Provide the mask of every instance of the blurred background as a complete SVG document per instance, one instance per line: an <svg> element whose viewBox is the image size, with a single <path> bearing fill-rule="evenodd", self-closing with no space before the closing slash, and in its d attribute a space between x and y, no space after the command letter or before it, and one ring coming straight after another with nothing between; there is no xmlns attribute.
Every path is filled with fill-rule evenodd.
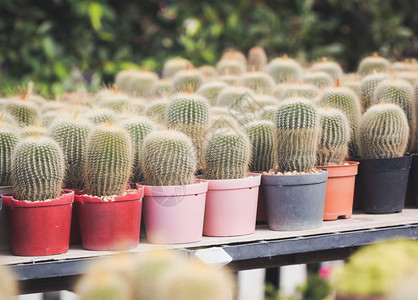
<svg viewBox="0 0 418 300"><path fill-rule="evenodd" d="M374 0L297 0L293 1L275 0L239 0L227 1L221 0L199 1L180 0L176 1L82 0L56 0L42 1L20 0L0 0L0 90L5 94L33 79L40 93L46 96L58 95L70 90L96 90L103 82L110 83L119 70L134 67L143 67L153 70L159 70L166 59L175 56L182 56L198 64L214 64L226 48L232 47L245 52L255 44L264 47L270 58L286 53L302 62L308 62L326 56L337 60L347 72L355 70L359 59L376 51L383 56L397 60L418 56L418 1Z"/></svg>

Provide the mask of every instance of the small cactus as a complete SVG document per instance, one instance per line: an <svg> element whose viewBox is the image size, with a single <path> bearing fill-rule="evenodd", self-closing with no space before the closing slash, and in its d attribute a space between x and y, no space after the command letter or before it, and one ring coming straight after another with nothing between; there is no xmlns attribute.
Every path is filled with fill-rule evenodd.
<svg viewBox="0 0 418 300"><path fill-rule="evenodd" d="M236 75L238 76L246 72L246 65L241 62L242 61L236 60L232 60L222 59L217 63L216 68L218 74L223 75Z"/></svg>
<svg viewBox="0 0 418 300"><path fill-rule="evenodd" d="M166 79L161 79L155 84L154 89L154 94L158 97L166 97L171 95L174 91L174 89L170 80Z"/></svg>
<svg viewBox="0 0 418 300"><path fill-rule="evenodd" d="M308 99L313 99L317 98L320 94L320 89L315 86L316 85L310 84L289 84L283 91L281 95L281 100L284 100L295 97L300 97Z"/></svg>
<svg viewBox="0 0 418 300"><path fill-rule="evenodd" d="M35 103L30 101L30 95L24 93L19 97L10 99L3 105L3 110L11 115L18 122L21 127L25 126L34 125L39 119L40 114L38 108Z"/></svg>
<svg viewBox="0 0 418 300"><path fill-rule="evenodd" d="M216 105L216 101L217 97L221 90L228 86L228 84L224 82L220 81L213 81L215 82L210 82L202 84L197 91L197 93L205 97L209 101L211 105Z"/></svg>
<svg viewBox="0 0 418 300"><path fill-rule="evenodd" d="M350 89L353 90L360 100L361 100L361 82L357 75L349 74L348 75L342 82L341 85Z"/></svg>
<svg viewBox="0 0 418 300"><path fill-rule="evenodd" d="M320 132L318 111L315 105L306 99L300 98L287 100L282 102L276 110L275 119L275 123L278 134L278 166L280 171L285 172L289 171L304 172L308 172L312 170L316 162L316 155Z"/></svg>
<svg viewBox="0 0 418 300"><path fill-rule="evenodd" d="M370 107L364 114L360 121L359 128L358 143L361 157L369 159L402 157L406 152L408 143L409 131L408 122L403 110L398 105L390 103L381 103Z"/></svg>
<svg viewBox="0 0 418 300"><path fill-rule="evenodd" d="M334 165L342 165L344 160L348 155L348 144L350 140L350 129L349 122L344 113L337 109L332 109L324 108L319 110L320 124L321 128L320 139L317 152L317 165L321 166Z"/></svg>
<svg viewBox="0 0 418 300"><path fill-rule="evenodd" d="M147 97L152 96L156 85L159 79L157 74L153 72L146 71L130 70L125 70L120 72L116 75L115 84L121 91L131 95Z"/></svg>
<svg viewBox="0 0 418 300"><path fill-rule="evenodd" d="M295 60L287 57L287 55L282 56L284 57L275 58L268 64L266 68L266 72L274 79L276 83L293 82L297 82L301 78L302 74L302 68L299 63Z"/></svg>
<svg viewBox="0 0 418 300"><path fill-rule="evenodd" d="M169 101L166 99L161 99L154 102L153 102L147 107L145 115L155 122L156 123L161 124L165 124L166 120L166 112Z"/></svg>
<svg viewBox="0 0 418 300"><path fill-rule="evenodd" d="M186 92L191 89L194 93L201 86L204 81L204 79L202 75L199 70L193 69L185 69L187 70L182 70L177 72L172 78L172 82L174 90L177 92Z"/></svg>
<svg viewBox="0 0 418 300"><path fill-rule="evenodd" d="M227 130L231 129L235 131L240 131L241 127L239 123L234 116L226 115L216 115L211 118L211 120L208 132L211 132L218 129L223 129Z"/></svg>
<svg viewBox="0 0 418 300"><path fill-rule="evenodd" d="M260 120L264 120L274 122L275 118L275 113L277 109L277 106L275 105L271 105L273 106L266 106L261 109L257 115L257 119Z"/></svg>
<svg viewBox="0 0 418 300"><path fill-rule="evenodd" d="M308 73L304 75L303 74L302 81L303 83L312 84L319 88L320 89L330 87L334 84L334 79L328 73L324 72L311 72L313 73Z"/></svg>
<svg viewBox="0 0 418 300"><path fill-rule="evenodd" d="M256 101L255 98L255 93L250 89L243 87L229 87L222 89L218 96L216 101L218 106L224 107L235 110L241 110L241 108L246 106L249 107L251 106L252 102Z"/></svg>
<svg viewBox="0 0 418 300"><path fill-rule="evenodd" d="M365 76L373 73L374 72L381 73L387 72L390 66L390 62L386 59L385 58L380 56L376 53L375 53L371 56L370 56L363 58L360 62L357 73L362 76Z"/></svg>
<svg viewBox="0 0 418 300"><path fill-rule="evenodd" d="M140 162L146 184L153 186L188 185L194 183L194 177L197 167L196 153L191 139L183 133L171 130L153 131L144 139L140 158Z"/></svg>
<svg viewBox="0 0 418 300"><path fill-rule="evenodd" d="M12 177L14 194L14 198L18 200L37 201L43 201L56 198L60 195L63 183L65 171L65 165L64 156L60 147L54 140L48 137L41 137L37 136L27 138L20 141L15 147L12 157Z"/></svg>
<svg viewBox="0 0 418 300"><path fill-rule="evenodd" d="M277 164L277 140L276 131L273 122L267 121L254 121L247 124L244 128L249 138L252 148L252 153L249 167L250 171L268 171L274 168Z"/></svg>
<svg viewBox="0 0 418 300"><path fill-rule="evenodd" d="M372 105L373 95L376 88L379 83L385 80L389 79L389 75L384 73L375 73L368 75L362 79L360 87L360 98L362 106L362 110L365 111Z"/></svg>
<svg viewBox="0 0 418 300"><path fill-rule="evenodd" d="M14 128L9 126L4 126L2 121L0 119L0 186L8 186L12 185L12 154L20 138L18 134Z"/></svg>
<svg viewBox="0 0 418 300"><path fill-rule="evenodd" d="M48 132L48 129L40 124L36 124L34 125L26 126L21 128L20 135L21 133L21 138L32 137L39 135L37 136L46 136Z"/></svg>
<svg viewBox="0 0 418 300"><path fill-rule="evenodd" d="M249 50L248 55L248 69L251 70L262 71L267 64L268 60L265 50L262 47L258 46L254 46Z"/></svg>
<svg viewBox="0 0 418 300"><path fill-rule="evenodd" d="M225 60L234 60L239 62L243 65L246 66L247 64L247 60L245 55L241 52L235 49L234 49L230 48L232 49L228 49L223 53L221 58L220 61Z"/></svg>
<svg viewBox="0 0 418 300"><path fill-rule="evenodd" d="M121 300L119 299L133 300L132 289L130 283L126 281L126 279L118 274L106 272L98 273L87 274L82 277L75 287L75 291L80 298L80 300Z"/></svg>
<svg viewBox="0 0 418 300"><path fill-rule="evenodd" d="M248 171L251 153L251 148L249 140L247 136L231 130L218 130L211 134L206 143L205 148L205 161L204 178L212 180L245 178Z"/></svg>
<svg viewBox="0 0 418 300"><path fill-rule="evenodd" d="M208 65L203 65L198 68L199 72L203 75L205 81L210 80L214 80L218 75L216 68L212 66Z"/></svg>
<svg viewBox="0 0 418 300"><path fill-rule="evenodd" d="M249 72L244 74L240 77L239 82L240 85L251 89L258 94L271 94L274 86L275 86L275 82L271 76L265 73L261 72Z"/></svg>
<svg viewBox="0 0 418 300"><path fill-rule="evenodd" d="M108 108L96 108L92 110L85 113L84 115L88 120L97 125L102 124L100 123L116 122L118 118L117 114L115 111Z"/></svg>
<svg viewBox="0 0 418 300"><path fill-rule="evenodd" d="M281 83L279 84L278 84L273 88L272 95L279 100L283 99L282 98L282 95L284 91L290 84L288 83Z"/></svg>
<svg viewBox="0 0 418 300"><path fill-rule="evenodd" d="M131 174L133 158L131 141L129 135L125 129L109 122L109 123L95 127L88 137L87 142L86 155L84 167L85 183L88 190L91 195L101 197L105 196L122 195L126 190Z"/></svg>
<svg viewBox="0 0 418 300"><path fill-rule="evenodd" d="M168 60L164 63L162 72L163 74L163 78L170 78L177 72L181 70L184 70L192 68L193 66L190 61L187 60L180 57L176 57Z"/></svg>
<svg viewBox="0 0 418 300"><path fill-rule="evenodd" d="M236 85L239 79L239 76L231 74L225 74L219 77L219 81L225 82L227 84L231 86L232 86Z"/></svg>
<svg viewBox="0 0 418 300"><path fill-rule="evenodd" d="M319 62L317 62L312 65L311 69L312 71L321 72L325 72L329 74L334 80L340 79L343 75L343 71L341 67L338 63L332 61L328 61L325 57Z"/></svg>

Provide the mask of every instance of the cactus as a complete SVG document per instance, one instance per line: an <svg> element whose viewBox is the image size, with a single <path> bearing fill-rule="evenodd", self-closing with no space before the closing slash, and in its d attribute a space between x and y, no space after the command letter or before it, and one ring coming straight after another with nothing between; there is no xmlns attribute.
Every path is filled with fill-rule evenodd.
<svg viewBox="0 0 418 300"><path fill-rule="evenodd" d="M268 61L267 56L265 51L262 47L258 46L254 46L249 50L248 55L248 69L251 70L262 71L267 64Z"/></svg>
<svg viewBox="0 0 418 300"><path fill-rule="evenodd" d="M154 94L158 97L165 97L169 96L173 93L174 89L170 80L164 79L162 79L158 81L154 87Z"/></svg>
<svg viewBox="0 0 418 300"><path fill-rule="evenodd" d="M18 122L9 114L6 112L0 111L0 126L3 127L10 127L15 129L18 130L19 126Z"/></svg>
<svg viewBox="0 0 418 300"><path fill-rule="evenodd" d="M133 298L132 293L132 289L131 285L127 282L125 278L117 274L106 272L96 273L84 275L77 284L75 288L75 291L80 298L80 300L117 300L121 299L132 300Z"/></svg>
<svg viewBox="0 0 418 300"><path fill-rule="evenodd" d="M11 170L12 164L12 159L11 161L12 154L20 138L15 129L9 126L5 126L2 120L0 120L0 186L8 186L12 185L12 174Z"/></svg>
<svg viewBox="0 0 418 300"><path fill-rule="evenodd" d="M394 62L391 67L391 69L395 72L402 72L417 71L418 67L417 61L414 58L412 61L409 59L405 59L404 61Z"/></svg>
<svg viewBox="0 0 418 300"><path fill-rule="evenodd" d="M361 82L358 77L357 75L348 74L348 76L343 80L341 85L350 89L355 93L360 100L361 100Z"/></svg>
<svg viewBox="0 0 418 300"><path fill-rule="evenodd" d="M418 83L418 72L416 71L412 71L406 72L406 71L404 72L400 72L396 73L396 78L408 81L412 86L415 86L416 83Z"/></svg>
<svg viewBox="0 0 418 300"><path fill-rule="evenodd" d="M247 111L251 113L258 113L262 108L266 106L270 106L278 104L279 102L275 97L268 95L260 94L256 94L255 97L254 101L251 101L247 103L244 103L243 108Z"/></svg>
<svg viewBox="0 0 418 300"><path fill-rule="evenodd" d="M321 72L325 72L329 74L334 80L339 79L343 76L343 71L341 67L338 63L332 61L328 61L325 57L319 62L317 62L312 65L311 69L312 71Z"/></svg>
<svg viewBox="0 0 418 300"><path fill-rule="evenodd" d="M115 80L115 84L121 91L131 95L147 97L152 96L156 85L159 79L157 74L147 71L129 70L125 70L117 73Z"/></svg>
<svg viewBox="0 0 418 300"><path fill-rule="evenodd" d="M64 103L60 101L50 101L48 102L42 106L41 111L42 114L45 114L46 112L55 111L62 111L66 109L67 107L68 106Z"/></svg>
<svg viewBox="0 0 418 300"><path fill-rule="evenodd" d="M331 109L325 108L319 110L319 114L321 130L317 153L317 165L321 166L334 165L342 165L344 160L348 154L348 144L350 140L350 128L348 119L343 112L337 109Z"/></svg>
<svg viewBox="0 0 418 300"><path fill-rule="evenodd" d="M147 108L147 99L143 98L129 98L129 111L125 111L125 114L141 115L145 114L145 112Z"/></svg>
<svg viewBox="0 0 418 300"><path fill-rule="evenodd" d="M408 121L403 111L398 105L390 103L381 103L370 107L361 118L359 126L358 143L361 157L369 159L402 157L407 149L409 133Z"/></svg>
<svg viewBox="0 0 418 300"><path fill-rule="evenodd" d="M235 49L229 48L231 49L228 49L223 53L221 58L220 61L225 60L234 60L239 62L243 65L246 66L247 64L247 60L245 55L241 52Z"/></svg>
<svg viewBox="0 0 418 300"><path fill-rule="evenodd" d="M133 160L131 141L129 135L125 129L109 122L110 123L95 127L88 137L86 149L86 155L84 167L85 183L86 187L91 195L101 197L105 196L122 195L125 191L130 178Z"/></svg>
<svg viewBox="0 0 418 300"><path fill-rule="evenodd" d="M277 109L277 106L275 105L271 105L273 106L266 106L264 107L258 112L257 117L258 120L264 120L274 122L275 118L275 113Z"/></svg>
<svg viewBox="0 0 418 300"><path fill-rule="evenodd" d="M208 132L211 132L218 129L223 129L228 130L230 129L236 131L240 131L241 129L240 123L238 122L234 116L228 115L216 115L211 118L211 120Z"/></svg>
<svg viewBox="0 0 418 300"><path fill-rule="evenodd" d="M304 172L308 172L312 170L316 162L316 155L320 131L318 111L314 104L303 98L297 98L284 101L279 106L276 111L275 118L275 123L278 134L278 166L280 171L285 172L289 171Z"/></svg>
<svg viewBox="0 0 418 300"><path fill-rule="evenodd" d="M219 93L216 101L218 106L226 107L230 109L239 110L245 106L250 107L255 100L255 93L250 89L243 87L226 87Z"/></svg>
<svg viewBox="0 0 418 300"><path fill-rule="evenodd" d="M252 153L249 167L250 171L267 171L274 168L277 164L277 137L275 129L273 122L267 121L254 121L245 125L244 129L249 138L252 148Z"/></svg>
<svg viewBox="0 0 418 300"><path fill-rule="evenodd" d="M18 98L9 99L3 107L3 110L11 115L18 122L20 126L25 126L34 125L38 121L39 117L39 111L37 107L33 102L29 101L30 96L24 93Z"/></svg>
<svg viewBox="0 0 418 300"><path fill-rule="evenodd" d="M14 194L14 198L18 200L37 201L43 201L59 197L63 183L65 170L65 165L64 156L60 147L54 140L48 137L41 137L37 136L27 138L20 141L15 147L12 157L12 177Z"/></svg>
<svg viewBox="0 0 418 300"><path fill-rule="evenodd" d="M272 77L266 73L260 72L251 71L242 75L239 80L239 85L246 87L251 89L258 94L271 94L275 85L275 83Z"/></svg>
<svg viewBox="0 0 418 300"><path fill-rule="evenodd" d="M173 76L172 81L173 87L176 92L187 92L190 88L194 93L201 86L204 80L202 75L198 70L192 69L188 69L179 71Z"/></svg>
<svg viewBox="0 0 418 300"><path fill-rule="evenodd" d="M160 124L164 124L166 120L166 111L169 101L165 99L161 99L151 103L146 110L146 116L148 117L156 123Z"/></svg>
<svg viewBox="0 0 418 300"><path fill-rule="evenodd" d="M104 96L99 100L98 105L104 108L107 108L112 110L116 112L117 113L122 113L129 110L130 108L130 99L127 95L117 92L118 93L113 93L108 96Z"/></svg>
<svg viewBox="0 0 418 300"><path fill-rule="evenodd" d="M227 84L231 86L236 85L236 84L238 81L239 77L237 75L229 74L225 74L219 77L219 81L225 82Z"/></svg>
<svg viewBox="0 0 418 300"><path fill-rule="evenodd" d="M214 132L209 137L205 146L205 162L204 177L211 180L226 179L237 179L246 177L248 170L251 154L251 146L248 137L245 135L232 130L226 130L222 129Z"/></svg>
<svg viewBox="0 0 418 300"><path fill-rule="evenodd" d="M202 84L197 91L197 93L201 94L203 96L209 101L211 105L216 105L216 100L218 95L222 89L228 86L229 85L224 82L220 81L213 81L215 82L210 82Z"/></svg>
<svg viewBox="0 0 418 300"><path fill-rule="evenodd" d="M326 107L340 109L346 116L349 121L350 126L351 130L350 132L351 140L349 144L349 154L352 156L358 156L358 146L356 142L356 138L358 125L361 115L361 106L358 98L352 90L345 87L341 87L337 86L337 87L325 90L318 103L322 107Z"/></svg>
<svg viewBox="0 0 418 300"><path fill-rule="evenodd" d="M214 80L218 75L216 68L212 66L208 65L203 65L198 68L199 72L203 75L205 81L206 80Z"/></svg>
<svg viewBox="0 0 418 300"><path fill-rule="evenodd" d="M376 88L379 83L387 79L389 79L389 75L388 74L380 73L373 73L363 78L361 82L360 89L360 98L362 106L362 110L365 111L371 106L373 98L373 95Z"/></svg>
<svg viewBox="0 0 418 300"><path fill-rule="evenodd" d="M86 162L86 158L87 140L89 135L93 128L90 122L79 118L76 114L73 117L58 119L52 123L49 129L49 136L53 138L60 146L63 152L66 164L66 172L64 182L64 187L74 189L83 190L85 187L84 178L85 180L84 170L84 166Z"/></svg>
<svg viewBox="0 0 418 300"><path fill-rule="evenodd" d="M276 83L282 83L291 81L296 82L301 78L302 74L302 68L299 63L295 60L287 57L287 54L282 57L276 58L271 61L266 68L266 72L274 79Z"/></svg>
<svg viewBox="0 0 418 300"><path fill-rule="evenodd" d="M277 84L273 89L272 93L275 98L279 100L283 99L282 98L282 95L284 91L290 84L288 83L280 83L282 84Z"/></svg>
<svg viewBox="0 0 418 300"><path fill-rule="evenodd" d="M302 81L303 83L312 84L319 88L320 89L330 87L334 84L334 79L328 73L324 72L311 72L313 73L308 73L304 75L303 74Z"/></svg>
<svg viewBox="0 0 418 300"><path fill-rule="evenodd" d="M164 64L162 73L164 78L168 78L172 77L175 73L181 70L183 70L190 69L192 66L191 62L185 59L178 57L167 60Z"/></svg>
<svg viewBox="0 0 418 300"><path fill-rule="evenodd" d="M42 136L47 136L48 132L48 129L40 124L37 124L33 125L22 127L20 133L22 139L27 137Z"/></svg>
<svg viewBox="0 0 418 300"><path fill-rule="evenodd" d="M376 73L383 72L381 73L387 72L390 66L390 64L388 60L383 57L377 56L379 55L375 52L372 56L370 56L363 58L360 62L357 73L362 76L365 76L373 73L374 72L378 72Z"/></svg>
<svg viewBox="0 0 418 300"><path fill-rule="evenodd" d="M140 159L141 168L142 168L145 180L148 185L156 186L188 185L194 183L194 175L197 168L196 153L191 139L183 133L171 130L153 131L144 139Z"/></svg>
<svg viewBox="0 0 418 300"><path fill-rule="evenodd" d="M289 84L282 92L280 100L284 100L295 97L300 97L308 99L314 99L320 95L320 89L315 86L316 85L310 84Z"/></svg>
<svg viewBox="0 0 418 300"><path fill-rule="evenodd" d="M241 62L242 61L236 60L232 60L222 59L217 63L216 68L218 74L223 75L238 75L238 76L246 72L246 65Z"/></svg>
<svg viewBox="0 0 418 300"><path fill-rule="evenodd" d="M412 151L415 141L416 116L414 98L414 91L412 86L407 81L403 80L393 79L395 80L386 80L381 82L376 88L373 97L373 104L381 103L384 102L389 103L393 103L399 105L403 110L406 115L408 121L410 133L408 149Z"/></svg>
<svg viewBox="0 0 418 300"><path fill-rule="evenodd" d="M84 116L90 121L95 124L98 125L102 123L112 122L116 121L118 117L115 111L112 110L107 108L96 108L92 110L87 112L86 112Z"/></svg>
<svg viewBox="0 0 418 300"><path fill-rule="evenodd" d="M133 149L134 160L133 161L133 170L130 182L135 183L140 182L144 180L140 165L140 159L141 147L143 143L144 138L151 132L156 129L155 125L151 120L146 117L132 117L122 122L121 125L126 129L130 136Z"/></svg>

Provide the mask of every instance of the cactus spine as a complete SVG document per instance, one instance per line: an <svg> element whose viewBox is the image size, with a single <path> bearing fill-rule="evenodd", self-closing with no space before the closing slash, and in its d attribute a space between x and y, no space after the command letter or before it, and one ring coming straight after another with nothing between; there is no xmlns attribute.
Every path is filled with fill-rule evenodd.
<svg viewBox="0 0 418 300"><path fill-rule="evenodd" d="M250 171L267 171L274 168L277 163L277 138L275 128L273 122L267 121L254 121L249 123L244 127L247 134L249 138L252 148L252 153L249 167Z"/></svg>
<svg viewBox="0 0 418 300"><path fill-rule="evenodd" d="M314 73L309 73L305 74L302 78L302 82L305 83L314 85L320 89L330 87L334 84L334 80L333 79L328 73L324 72L312 72Z"/></svg>
<svg viewBox="0 0 418 300"><path fill-rule="evenodd" d="M292 82L297 82L301 78L302 74L302 68L299 63L295 60L287 57L287 54L282 57L276 58L271 61L266 68L267 73L274 79L276 83Z"/></svg>
<svg viewBox="0 0 418 300"><path fill-rule="evenodd" d="M359 129L358 142L360 150L360 154L362 158L368 158L372 159L381 158L389 158L402 157L407 149L409 133L408 121L403 111L398 105L390 103L381 103L371 107L365 112L360 121Z"/></svg>
<svg viewBox="0 0 418 300"><path fill-rule="evenodd" d="M12 156L12 174L14 194L15 199L33 201L43 201L56 198L60 195L63 183L65 170L65 165L64 156L60 147L53 139L46 137L40 137L31 137L21 140L16 146Z"/></svg>
<svg viewBox="0 0 418 300"><path fill-rule="evenodd" d="M329 74L334 80L340 79L343 75L343 71L341 67L338 63L332 61L328 61L327 58L323 58L320 62L317 62L312 65L311 69L312 71L321 72L325 72Z"/></svg>
<svg viewBox="0 0 418 300"><path fill-rule="evenodd" d="M28 95L23 94L20 98L15 99L11 99L7 101L3 108L3 110L9 113L18 122L20 126L25 126L34 125L38 120L39 116L39 112L37 108L34 103L28 100Z"/></svg>
<svg viewBox="0 0 418 300"><path fill-rule="evenodd" d="M148 117L156 123L160 124L164 124L166 121L166 112L169 101L165 99L161 99L152 103L152 104L148 106L145 113L147 117Z"/></svg>
<svg viewBox="0 0 418 300"><path fill-rule="evenodd" d="M86 187L91 195L101 197L106 196L121 195L125 192L131 174L132 162L132 147L130 138L125 129L109 122L108 124L95 127L88 137L86 152L86 158L84 166L84 171Z"/></svg>
<svg viewBox="0 0 418 300"><path fill-rule="evenodd" d="M274 86L275 86L275 82L271 76L265 73L261 72L256 72L252 71L254 72L249 72L244 74L240 77L239 84L247 88L251 89L258 94L271 94Z"/></svg>
<svg viewBox="0 0 418 300"><path fill-rule="evenodd" d="M275 123L278 134L278 166L280 171L284 172L289 171L304 172L308 172L312 170L316 162L316 155L320 131L318 111L314 104L310 103L308 99L298 98L284 101L276 110L275 119Z"/></svg>
<svg viewBox="0 0 418 300"><path fill-rule="evenodd" d="M153 131L144 139L140 158L140 162L144 177L147 184L153 186L188 185L194 183L194 175L197 168L196 153L191 139L183 133L172 130Z"/></svg>
<svg viewBox="0 0 418 300"><path fill-rule="evenodd" d="M16 132L16 130L9 126L4 126L0 119L0 186L8 186L12 185L12 154L19 140L19 136Z"/></svg>
<svg viewBox="0 0 418 300"><path fill-rule="evenodd" d="M220 81L213 81L215 82L210 82L202 84L196 92L200 94L206 98L207 98L211 105L216 105L216 101L217 97L221 90L228 86L229 85L224 82Z"/></svg>
<svg viewBox="0 0 418 300"><path fill-rule="evenodd" d="M231 179L244 178L248 170L251 154L251 146L248 138L245 134L241 134L231 130L224 130L226 129L216 131L210 136L205 146L205 164L204 175L206 179L214 180L223 179Z"/></svg>
<svg viewBox="0 0 418 300"><path fill-rule="evenodd" d="M243 87L229 87L222 89L217 98L217 105L228 108L242 111L242 107L250 107L255 100L255 93L251 89Z"/></svg>
<svg viewBox="0 0 418 300"><path fill-rule="evenodd" d="M116 75L115 81L115 85L122 91L131 95L138 96L142 96L147 97L152 96L156 85L158 81L158 75L152 72L147 71L129 70L125 70L120 72Z"/></svg>
<svg viewBox="0 0 418 300"><path fill-rule="evenodd" d="M163 76L164 78L168 78L172 77L175 73L181 70L183 70L190 69L192 66L191 62L187 60L180 57L176 57L166 61L163 66Z"/></svg>
<svg viewBox="0 0 418 300"><path fill-rule="evenodd" d="M203 76L202 75L199 70L193 69L188 69L186 70L182 70L178 72L173 76L172 81L173 87L175 91L180 92L187 92L190 88L194 93L201 86L204 80Z"/></svg>
<svg viewBox="0 0 418 300"><path fill-rule="evenodd" d="M362 106L362 110L365 111L372 105L373 95L376 88L379 83L387 79L389 79L389 75L388 74L380 73L374 73L369 75L368 75L362 79L360 87L360 97Z"/></svg>
<svg viewBox="0 0 418 300"><path fill-rule="evenodd" d="M374 72L381 72L383 73L389 70L390 64L388 60L382 57L381 57L377 55L379 54L375 53L371 56L366 57L361 60L357 71L359 75L364 76L371 74Z"/></svg>
<svg viewBox="0 0 418 300"><path fill-rule="evenodd" d="M315 86L316 85L310 84L289 84L283 91L280 98L281 100L285 100L294 97L300 97L308 99L313 99L319 96L320 94L320 89Z"/></svg>
<svg viewBox="0 0 418 300"><path fill-rule="evenodd" d="M320 139L317 154L317 165L321 166L334 165L342 165L344 160L348 154L348 144L350 140L350 129L349 122L344 113L336 109L323 108L319 110L320 124L321 128Z"/></svg>

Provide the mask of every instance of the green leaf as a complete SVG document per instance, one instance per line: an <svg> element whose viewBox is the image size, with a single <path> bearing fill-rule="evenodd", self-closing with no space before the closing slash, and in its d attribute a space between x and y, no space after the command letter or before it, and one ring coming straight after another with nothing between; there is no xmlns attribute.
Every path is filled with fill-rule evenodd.
<svg viewBox="0 0 418 300"><path fill-rule="evenodd" d="M102 5L96 2L92 2L89 6L88 11L90 18L91 23L93 27L96 31L99 31L102 27L101 19L103 15L103 10Z"/></svg>
<svg viewBox="0 0 418 300"><path fill-rule="evenodd" d="M52 38L48 36L42 39L42 46L45 54L47 58L54 58L54 57L56 53L56 49L55 44Z"/></svg>

